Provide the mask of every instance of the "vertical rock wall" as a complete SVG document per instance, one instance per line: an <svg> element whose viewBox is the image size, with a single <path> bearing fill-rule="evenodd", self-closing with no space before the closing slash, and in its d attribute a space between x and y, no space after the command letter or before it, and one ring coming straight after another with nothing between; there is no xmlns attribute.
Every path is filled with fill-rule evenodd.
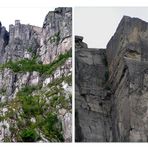
<svg viewBox="0 0 148 148"><path fill-rule="evenodd" d="M28 140L34 142L56 142L61 141L70 142L72 139L72 125L71 96L72 86L71 82L72 68L72 60L71 56L72 44L71 40L72 36L72 8L56 8L55 11L49 12L46 16L42 28L36 26L21 24L20 20L16 20L14 25L9 25L9 32L7 32L5 28L0 25L0 62L1 66L0 75L0 142L14 142L23 141L27 142ZM27 137L27 132L31 132L32 137ZM21 98L26 101L23 105ZM27 103L27 99L31 99L29 103ZM37 102L31 105L31 101ZM38 108L36 112L32 112L36 108Z"/></svg>
<svg viewBox="0 0 148 148"><path fill-rule="evenodd" d="M82 38L80 37L76 37L76 64L75 62L76 70L76 102L76 106L75 104L76 110L76 141L90 142L105 141L111 141L112 138L111 133L111 105L110 98L107 97L110 95L110 91L105 89L106 86L108 69L107 70L106 56L105 49L93 49L87 48L86 44L82 43L81 44Z"/></svg>
<svg viewBox="0 0 148 148"><path fill-rule="evenodd" d="M127 16L124 16L119 25L116 32L110 41L107 46L107 60L108 58L110 76L109 81L112 87L112 100L114 108L113 115L114 126L113 133L114 137L114 141L118 141L145 142L147 141L148 132L147 123L148 123L147 116L147 109L148 111L147 100L148 99L147 92L146 78L148 68L147 55L148 51L147 48L148 24L140 19L135 18L131 18ZM113 56L110 54L113 53Z"/></svg>
<svg viewBox="0 0 148 148"><path fill-rule="evenodd" d="M141 20L137 18L132 18L124 15L115 33L107 45L106 50L98 49L89 49L82 41L82 37L76 37L76 107L76 141L95 141L102 142L100 141L129 142L148 142L148 122L147 118L148 114L148 87L147 83L148 73L148 23ZM105 65L102 60L102 59L105 59ZM106 82L103 81L106 76Z"/></svg>

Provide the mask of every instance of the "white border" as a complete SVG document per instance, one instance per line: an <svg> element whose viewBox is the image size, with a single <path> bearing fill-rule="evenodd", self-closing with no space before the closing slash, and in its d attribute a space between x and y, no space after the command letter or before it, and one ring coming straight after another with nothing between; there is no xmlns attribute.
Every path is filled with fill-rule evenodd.
<svg viewBox="0 0 148 148"><path fill-rule="evenodd" d="M83 6L83 7L87 6L91 7L89 6L148 6L148 1L146 0L0 0L0 8L3 7L47 7L66 7L78 7Z"/></svg>
<svg viewBox="0 0 148 148"><path fill-rule="evenodd" d="M124 7L132 7L141 6L148 7L148 0L0 0L0 8L5 7L47 7L74 7L100 7L119 7L117 6ZM104 147L103 148L109 147L110 148L129 147L139 148L139 146L145 147L147 147L147 143L142 143L139 145L139 143L114 143L108 144L110 143L96 143L92 144L88 143L82 144L75 143L71 144L70 142L69 144L63 143L65 144L49 143L47 144L43 143L27 144L18 143L14 144L9 144L3 143L5 144L0 143L0 146L8 148L6 147L22 148L28 146L30 147L33 146L37 148L46 147L50 148L48 147L52 146L55 148L72 148L85 146L83 147L87 148L91 148L89 147L95 148L93 147L100 148ZM72 104L73 108L72 110L73 112L73 126L74 128L75 123L74 124L75 118L74 120L75 112L75 92L75 66L75 54L73 49L73 54L72 63L73 69L72 79L73 85L73 101L72 99L73 105ZM74 8L73 11L73 15L72 19L73 25L73 36L74 34ZM75 133L74 129L73 127L73 143L74 141L74 137ZM72 39L73 40L73 44L74 42L74 35ZM8 13L11 15L11 12L5 12ZM72 43L73 48L74 50L74 43L73 45Z"/></svg>
<svg viewBox="0 0 148 148"><path fill-rule="evenodd" d="M74 7L85 6L145 6L147 5L148 7L148 3L147 0L102 0L104 1L100 0L23 0L0 0L0 7L51 7L56 6L60 7L65 6L63 7L70 6Z"/></svg>
<svg viewBox="0 0 148 148"><path fill-rule="evenodd" d="M74 94L75 90L75 49L74 51L75 47L74 41L75 43L74 34L74 8L72 11L72 89L73 87L72 92L72 112L73 110L72 115L73 119L71 120L73 121L72 126L73 126L72 131L72 142L76 141L75 140L75 127L74 129L75 125L75 92Z"/></svg>

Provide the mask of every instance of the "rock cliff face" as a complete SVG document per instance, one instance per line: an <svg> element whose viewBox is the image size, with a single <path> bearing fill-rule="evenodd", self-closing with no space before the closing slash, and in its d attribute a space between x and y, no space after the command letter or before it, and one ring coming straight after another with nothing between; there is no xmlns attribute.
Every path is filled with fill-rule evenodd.
<svg viewBox="0 0 148 148"><path fill-rule="evenodd" d="M75 62L76 70L76 103L76 141L86 141L91 142L91 141L95 142L100 141L111 141L111 134L110 130L111 126L111 114L110 116L111 108L110 91L108 91L105 87L105 86L107 79L108 67L107 69L106 53L105 49L93 49L87 48L86 44L83 43L79 44L81 42L82 38L80 37L76 37L76 64Z"/></svg>
<svg viewBox="0 0 148 148"><path fill-rule="evenodd" d="M147 142L148 140L148 84L147 86L148 78L148 23L141 20L137 18L132 18L124 15L115 33L107 45L107 49L90 49L83 45L78 42L82 41L82 37L76 37L76 80L76 141L98 141L131 142ZM78 45L82 45L83 46L77 46Z"/></svg>
<svg viewBox="0 0 148 148"><path fill-rule="evenodd" d="M72 123L71 106L71 86L72 62L71 58L72 42L72 8L56 8L55 11L48 13L44 21L42 28L36 26L21 24L19 20L15 20L15 25L10 25L8 33L0 23L0 96L0 142L20 142L22 141L27 142L54 142L63 141L70 142L72 137L71 130Z"/></svg>

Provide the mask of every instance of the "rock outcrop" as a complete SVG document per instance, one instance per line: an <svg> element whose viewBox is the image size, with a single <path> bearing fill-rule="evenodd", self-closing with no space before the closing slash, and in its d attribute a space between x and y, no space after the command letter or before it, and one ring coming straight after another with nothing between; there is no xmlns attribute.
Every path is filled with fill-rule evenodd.
<svg viewBox="0 0 148 148"><path fill-rule="evenodd" d="M75 61L76 61L75 65L76 69L76 81L75 79L76 85L75 84L76 94L76 105L75 103L76 111L76 141L85 141L91 142L91 141L95 142L100 141L111 141L111 134L110 130L111 126L111 102L110 98L107 98L110 96L110 92L105 88L105 86L107 79L108 67L107 69L106 53L105 49L95 49L87 48L86 44L81 43L81 47L77 44L82 41L82 38L78 37L76 37L76 57Z"/></svg>
<svg viewBox="0 0 148 148"><path fill-rule="evenodd" d="M85 46L81 48L77 47L76 54L76 120L76 141L98 141L129 142L148 142L148 104L148 84L147 86L148 78L148 33L148 23L141 20L137 18L132 18L124 15L115 33L107 45L106 50L104 48L103 53L105 54L100 54L102 51L102 49L96 49L94 55L90 54L94 52L94 49L89 49ZM101 99L103 100L103 103L99 104ZM100 61L97 66L96 61ZM104 81L103 77L106 77L106 81ZM104 58L105 63L101 62ZM102 115L106 115L104 119ZM98 109L95 108L102 108L102 110ZM102 84L96 82L102 82ZM86 86L88 89L86 92Z"/></svg>
<svg viewBox="0 0 148 148"><path fill-rule="evenodd" d="M62 141L69 142L72 140L72 111L71 96L72 86L71 82L72 68L71 49L72 51L72 8L56 8L55 11L49 12L44 21L42 28L36 26L21 24L20 20L16 20L14 25L9 25L9 32L0 24L0 90L0 141L3 142L54 142Z"/></svg>

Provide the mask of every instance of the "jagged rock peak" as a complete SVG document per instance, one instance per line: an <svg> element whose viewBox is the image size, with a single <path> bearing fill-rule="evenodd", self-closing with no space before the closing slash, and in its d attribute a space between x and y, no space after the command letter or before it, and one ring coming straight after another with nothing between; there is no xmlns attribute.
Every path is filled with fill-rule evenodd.
<svg viewBox="0 0 148 148"><path fill-rule="evenodd" d="M20 24L20 20L15 20L15 25L19 25Z"/></svg>
<svg viewBox="0 0 148 148"><path fill-rule="evenodd" d="M47 28L46 27L48 24L53 22L55 17L57 20L55 22L59 21L59 19L62 20L60 19L62 15L63 17L66 16L67 13L71 14L72 12L72 8L70 7L62 8L64 7L58 7L57 9L56 7L54 11L49 11L49 12L46 16L43 24L43 28Z"/></svg>
<svg viewBox="0 0 148 148"><path fill-rule="evenodd" d="M125 33L129 32L130 29L134 27L138 27L140 29L138 30L145 31L145 29L146 29L148 25L146 21L144 21L141 19L135 17L123 16L123 17L120 22L117 28L116 32L119 32L119 34L121 30L125 32Z"/></svg>
<svg viewBox="0 0 148 148"><path fill-rule="evenodd" d="M56 10L53 12L58 13L62 13L60 14L64 13L63 14L67 12L71 12L72 10L72 8L68 7L62 8L64 7L59 7L54 9Z"/></svg>
<svg viewBox="0 0 148 148"><path fill-rule="evenodd" d="M137 21L141 21L146 23L147 22L141 19L136 17L132 17L124 15L121 20L122 21L135 21L133 20Z"/></svg>
<svg viewBox="0 0 148 148"><path fill-rule="evenodd" d="M81 42L83 41L83 37L81 36L77 36L76 34L75 39L76 42L82 41Z"/></svg>
<svg viewBox="0 0 148 148"><path fill-rule="evenodd" d="M123 16L123 17L120 22L115 33L110 40L107 45L108 61L108 63L111 63L112 59L120 52L124 50L126 51L127 50L125 49L130 50L128 49L133 50L139 53L141 53L141 49L140 47L141 45L145 46L146 43L145 40L148 35L147 36L148 27L148 23L138 18L131 17L127 16Z"/></svg>
<svg viewBox="0 0 148 148"><path fill-rule="evenodd" d="M1 20L0 22L0 50L1 50L8 44L9 38L9 34L4 26L2 26Z"/></svg>
<svg viewBox="0 0 148 148"><path fill-rule="evenodd" d="M37 40L38 44L40 44L39 41L40 43L40 38L42 30L42 28L38 27L28 24L21 24L20 20L15 20L14 26L13 24L10 24L9 27L9 43L14 43L15 40L18 39L16 40L21 40L22 42L26 44L32 37L33 36L38 40L38 42Z"/></svg>
<svg viewBox="0 0 148 148"><path fill-rule="evenodd" d="M77 36L76 34L75 39L75 49L86 48L88 48L87 44L83 42L83 37L81 36Z"/></svg>

